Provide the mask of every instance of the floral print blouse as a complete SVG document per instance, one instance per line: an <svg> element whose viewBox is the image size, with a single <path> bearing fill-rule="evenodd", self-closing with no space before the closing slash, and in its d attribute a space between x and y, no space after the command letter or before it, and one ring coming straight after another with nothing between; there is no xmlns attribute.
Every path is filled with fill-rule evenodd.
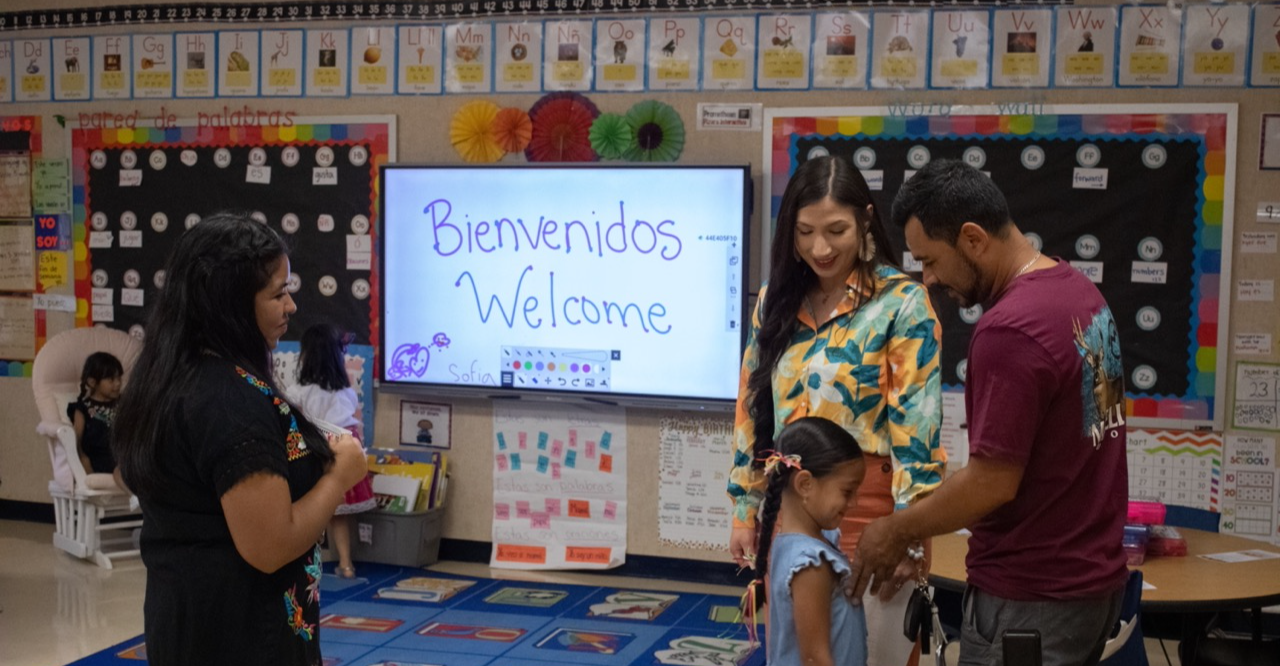
<svg viewBox="0 0 1280 666"><path fill-rule="evenodd" d="M893 464L892 490L896 509L905 508L917 497L932 490L942 481L947 457L939 442L941 418L940 327L924 287L893 267L881 265L875 272L876 297L854 312L852 298L846 296L837 307L834 315L819 327L804 306L797 314L799 324L773 373L772 384L775 413L775 438L787 424L806 416L822 417L837 423L852 433L866 454L891 457ZM766 484L762 472L751 467L755 436L746 396L747 379L758 363L757 337L767 288L762 288L753 317L742 365L734 435L735 453L727 490L734 503L734 526L753 526ZM849 279L849 289L857 289L855 273Z"/></svg>

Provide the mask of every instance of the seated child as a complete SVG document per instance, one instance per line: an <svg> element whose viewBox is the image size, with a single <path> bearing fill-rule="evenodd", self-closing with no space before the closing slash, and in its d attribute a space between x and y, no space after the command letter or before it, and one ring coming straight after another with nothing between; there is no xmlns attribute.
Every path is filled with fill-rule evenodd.
<svg viewBox="0 0 1280 666"><path fill-rule="evenodd" d="M116 469L116 463L109 445L110 431L114 420L116 403L121 394L123 371L122 363L112 354L105 352L95 352L86 358L82 371L78 399L67 406L67 413L76 435L77 453L86 473L100 473L113 474Z"/></svg>

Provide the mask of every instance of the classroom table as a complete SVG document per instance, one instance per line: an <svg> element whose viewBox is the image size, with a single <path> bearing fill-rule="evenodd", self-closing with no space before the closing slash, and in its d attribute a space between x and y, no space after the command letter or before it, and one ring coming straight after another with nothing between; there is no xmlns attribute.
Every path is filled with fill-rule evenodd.
<svg viewBox="0 0 1280 666"><path fill-rule="evenodd" d="M1141 608L1148 612L1212 612L1248 609L1280 604L1280 558L1238 563L1228 563L1204 559L1198 555L1249 550L1263 550L1280 554L1280 548L1261 542L1234 536L1178 527L1187 543L1188 555L1176 557L1149 557L1138 567L1143 573L1144 581L1155 587L1142 592ZM968 537L953 533L933 538L930 582L943 589L963 592L966 578L965 559Z"/></svg>

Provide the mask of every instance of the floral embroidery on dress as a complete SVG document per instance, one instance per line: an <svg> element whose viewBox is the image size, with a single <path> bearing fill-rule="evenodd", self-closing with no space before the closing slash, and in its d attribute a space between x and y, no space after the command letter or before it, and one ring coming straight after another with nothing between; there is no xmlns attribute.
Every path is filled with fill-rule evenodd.
<svg viewBox="0 0 1280 666"><path fill-rule="evenodd" d="M313 550L304 567L306 573L308 578L307 593L308 603L318 604L320 600L320 591L319 586L322 575L322 554L320 548L319 541L313 546Z"/></svg>
<svg viewBox="0 0 1280 666"><path fill-rule="evenodd" d="M284 593L284 602L289 626L295 635L301 636L304 640L309 641L315 636L315 625L306 623L304 617L303 606L297 602L295 587Z"/></svg>
<svg viewBox="0 0 1280 666"><path fill-rule="evenodd" d="M287 456L289 462L293 462L310 453L297 425L296 419L287 402L276 395L267 384L237 365L235 369L240 376L270 399L281 415L288 416L290 421L289 430L286 438Z"/></svg>

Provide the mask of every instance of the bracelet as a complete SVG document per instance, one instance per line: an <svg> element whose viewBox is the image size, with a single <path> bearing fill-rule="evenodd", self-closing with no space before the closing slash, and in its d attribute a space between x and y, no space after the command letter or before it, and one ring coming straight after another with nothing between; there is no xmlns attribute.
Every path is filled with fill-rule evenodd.
<svg viewBox="0 0 1280 666"><path fill-rule="evenodd" d="M925 553L923 544L919 542L913 545L909 545L907 549L907 554L910 559L919 562L924 559Z"/></svg>

